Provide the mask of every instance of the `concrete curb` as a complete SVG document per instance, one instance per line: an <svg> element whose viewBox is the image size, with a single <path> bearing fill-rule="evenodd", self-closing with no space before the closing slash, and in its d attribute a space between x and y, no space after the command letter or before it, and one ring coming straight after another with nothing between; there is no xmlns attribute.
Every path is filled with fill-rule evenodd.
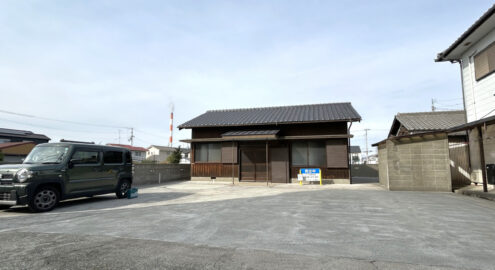
<svg viewBox="0 0 495 270"><path fill-rule="evenodd" d="M463 195L475 197L493 201L495 201L495 194L494 190L490 190L489 192L483 192L483 191L480 186L470 186L455 190L455 193Z"/></svg>

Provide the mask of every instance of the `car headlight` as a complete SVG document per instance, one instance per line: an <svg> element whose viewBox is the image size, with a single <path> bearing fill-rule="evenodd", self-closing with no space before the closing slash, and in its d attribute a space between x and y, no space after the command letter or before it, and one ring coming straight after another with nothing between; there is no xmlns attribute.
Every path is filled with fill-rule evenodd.
<svg viewBox="0 0 495 270"><path fill-rule="evenodd" d="M28 179L32 177L32 171L26 170L28 169L22 168L24 169L20 169L16 174L17 178L19 182L24 182Z"/></svg>

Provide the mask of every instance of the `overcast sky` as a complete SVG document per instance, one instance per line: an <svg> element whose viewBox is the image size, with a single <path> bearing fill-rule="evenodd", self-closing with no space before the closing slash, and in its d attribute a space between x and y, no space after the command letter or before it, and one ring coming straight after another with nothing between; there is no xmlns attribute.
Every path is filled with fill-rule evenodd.
<svg viewBox="0 0 495 270"><path fill-rule="evenodd" d="M351 102L364 119L353 125L354 143L364 147L364 129L369 127L369 144L385 138L396 112L431 111L431 98L438 99L437 106L447 109L462 108L459 64L433 62L437 53L445 49L494 3L488 0L400 1L182 1L35 1L1 0L0 8L0 127L29 130L47 135L57 142L60 138L118 144L120 127L121 143L127 143L130 127L135 128L135 145L147 147L151 144L167 145L170 103L175 103L175 126L211 109L219 109L338 102ZM175 131L174 142L190 137L190 130ZM46 118L95 124L93 126L49 120ZM25 114L32 117L9 114L5 112Z"/></svg>

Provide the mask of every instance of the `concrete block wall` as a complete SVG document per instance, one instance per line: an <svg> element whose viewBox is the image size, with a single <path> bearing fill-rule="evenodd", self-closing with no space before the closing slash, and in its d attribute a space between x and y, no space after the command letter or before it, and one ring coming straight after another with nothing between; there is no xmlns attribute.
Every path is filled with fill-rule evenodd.
<svg viewBox="0 0 495 270"><path fill-rule="evenodd" d="M386 150L387 168L382 168L386 170L388 177L380 180L391 190L433 191L444 191L448 192L452 191L451 177L450 173L448 140L446 135L441 138L429 139L418 139L414 141L398 142L394 142L389 139L386 143Z"/></svg>
<svg viewBox="0 0 495 270"><path fill-rule="evenodd" d="M380 144L378 147L379 162L378 167L379 165L379 183L383 186L388 189L389 188L388 175L388 166L387 151L386 144Z"/></svg>
<svg viewBox="0 0 495 270"><path fill-rule="evenodd" d="M133 185L156 184L172 181L184 180L185 181L191 179L191 168L190 164L135 164L133 171Z"/></svg>

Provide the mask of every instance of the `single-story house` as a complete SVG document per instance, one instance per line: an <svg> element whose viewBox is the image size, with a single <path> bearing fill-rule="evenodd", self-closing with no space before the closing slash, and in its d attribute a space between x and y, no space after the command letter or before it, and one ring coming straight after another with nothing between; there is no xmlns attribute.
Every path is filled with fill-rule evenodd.
<svg viewBox="0 0 495 270"><path fill-rule="evenodd" d="M467 138L465 132L449 132L449 129L465 123L465 116L464 111L449 111L441 112L399 113L395 117L387 139L372 145L378 147L379 163L379 180L382 185L390 190L452 191L454 189L470 184L469 175Z"/></svg>
<svg viewBox="0 0 495 270"><path fill-rule="evenodd" d="M110 146L121 147L129 149L131 151L132 159L135 162L140 162L146 159L146 157L147 149L142 147L138 147L130 145L118 144L106 144Z"/></svg>
<svg viewBox="0 0 495 270"><path fill-rule="evenodd" d="M152 145L147 148L146 156L146 160L155 161L153 162L161 163L166 161L167 159L177 148L173 147L154 145Z"/></svg>
<svg viewBox="0 0 495 270"><path fill-rule="evenodd" d="M191 170L192 180L216 180L237 182L252 181L283 183L296 182L300 169L317 169L309 172L321 171L321 176L324 182L331 183L350 183L349 149L350 129L352 122L360 121L361 117L350 103L329 103L323 104L239 109L219 110L211 110L191 120L179 125L179 129L191 129L192 138L184 141L191 144Z"/></svg>
<svg viewBox="0 0 495 270"><path fill-rule="evenodd" d="M361 164L362 162L362 155L360 146L350 146L350 156L351 164Z"/></svg>
<svg viewBox="0 0 495 270"><path fill-rule="evenodd" d="M189 148L181 148L181 158L179 163L182 164L190 164L191 162L191 149Z"/></svg>
<svg viewBox="0 0 495 270"><path fill-rule="evenodd" d="M30 131L22 130L9 129L5 128L0 128L0 143L15 142L23 142L27 141L35 143L35 144L46 143L50 141L50 138L42 134L36 134Z"/></svg>
<svg viewBox="0 0 495 270"><path fill-rule="evenodd" d="M27 141L23 142L14 142L0 143L0 150L2 158L0 159L0 163L21 163L22 161L30 152L36 145L34 142Z"/></svg>

